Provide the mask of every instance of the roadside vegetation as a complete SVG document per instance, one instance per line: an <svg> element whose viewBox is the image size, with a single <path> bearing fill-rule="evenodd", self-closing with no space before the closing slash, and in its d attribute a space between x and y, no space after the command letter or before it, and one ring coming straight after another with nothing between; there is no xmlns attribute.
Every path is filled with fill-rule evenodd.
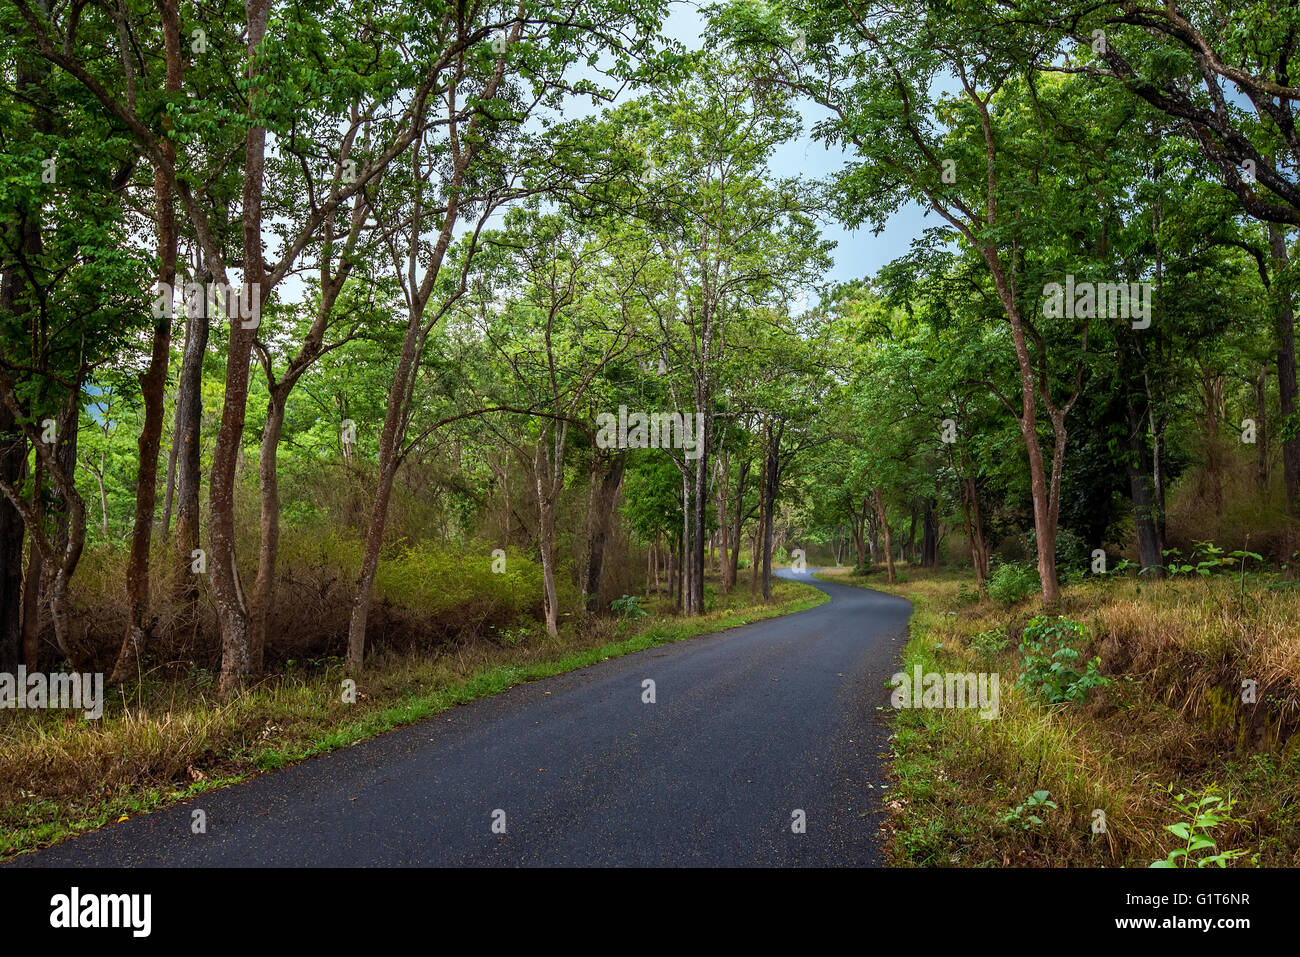
<svg viewBox="0 0 1300 957"><path fill-rule="evenodd" d="M551 637L538 619L428 642L418 653L385 653L356 685L354 696L346 695L344 664L339 655L287 660L282 667L230 702L219 702L211 676L195 682L193 674L151 674L125 691L108 695L102 719L93 722L55 711L0 711L0 858L31 850L91 829L361 741L521 683L544 678L645 649L816 606L828 597L807 584L775 579L772 601L754 601L746 589L715 598L715 582L708 585L709 610L692 619L675 615L669 601L624 596L613 616L580 616Z"/></svg>
<svg viewBox="0 0 1300 957"><path fill-rule="evenodd" d="M1273 575L1201 575L1146 583L1131 577L1102 577L1064 587L1060 605L1045 616L1040 595L1001 601L972 594L969 571L903 567L895 585L841 568L819 576L908 597L916 607L900 671L999 673L1000 705L997 719L984 720L973 709L899 709L893 713L889 849L895 864L920 866L1148 866L1173 854L1174 866L1295 866L1300 856L1300 695L1300 591ZM1044 666L1043 647L1073 651ZM1243 703L1243 680L1256 682L1255 703ZM889 689L881 689L881 703L889 711Z"/></svg>
<svg viewBox="0 0 1300 957"><path fill-rule="evenodd" d="M109 698L103 718L0 700L0 826L5 854L350 742L521 680L814 600L771 577L774 563L852 565L858 581L901 589L918 603L906 665L1002 673L998 720L935 709L898 714L894 854L915 864L1297 864L1295 727L1300 716L1300 400L1295 343L1300 171L1300 4L980 1L566 0L301 4L266 1L64 3L0 0L0 675L102 676Z"/></svg>

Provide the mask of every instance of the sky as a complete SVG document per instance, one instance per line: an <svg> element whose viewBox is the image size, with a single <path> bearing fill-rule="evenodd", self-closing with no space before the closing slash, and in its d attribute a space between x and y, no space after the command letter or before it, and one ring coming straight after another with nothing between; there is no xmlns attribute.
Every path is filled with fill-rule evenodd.
<svg viewBox="0 0 1300 957"><path fill-rule="evenodd" d="M873 275L885 264L905 254L914 238L919 237L926 227L935 224L933 217L927 222L920 207L912 205L902 209L888 221L883 232L876 237L869 229L850 231L834 220L823 223L823 236L837 244L833 253L834 265L825 278L831 283L844 282ZM842 167L848 157L838 149L832 150L812 139L811 129L826 113L813 103L806 103L803 114L803 136L778 148L770 165L775 177L802 176L813 180L828 177ZM694 50L700 47L700 35L704 19L696 3L686 0L675 0L664 28L665 35Z"/></svg>

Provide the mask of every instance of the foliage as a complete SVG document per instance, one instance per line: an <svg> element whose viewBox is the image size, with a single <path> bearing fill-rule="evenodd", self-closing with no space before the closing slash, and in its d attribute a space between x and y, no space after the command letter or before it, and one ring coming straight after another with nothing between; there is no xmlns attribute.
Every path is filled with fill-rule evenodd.
<svg viewBox="0 0 1300 957"><path fill-rule="evenodd" d="M635 620L646 616L648 612L640 605L638 596L624 594L621 598L615 599L610 603L611 610L618 614L621 619L628 620Z"/></svg>
<svg viewBox="0 0 1300 957"><path fill-rule="evenodd" d="M1016 685L1051 703L1078 703L1085 699L1091 689L1109 684L1111 680L1099 674L1100 660L1095 657L1087 661L1081 672L1078 668L1081 652L1078 648L1089 642L1090 634L1086 626L1066 618L1040 615L1030 620L1024 628L1018 650L1021 656L1021 672Z"/></svg>
<svg viewBox="0 0 1300 957"><path fill-rule="evenodd" d="M1049 790L1035 790L1025 802L1012 808L1002 819L1003 823L1017 824L1026 831L1044 824L1044 819L1034 812L1045 814L1050 810L1057 810L1057 804L1049 799Z"/></svg>
<svg viewBox="0 0 1300 957"><path fill-rule="evenodd" d="M1025 563L1009 562L1000 565L994 570L988 581L988 590L990 597L1003 604L1013 604L1018 603L1037 591L1039 587L1039 579L1037 569Z"/></svg>
<svg viewBox="0 0 1300 957"><path fill-rule="evenodd" d="M978 633L972 636L970 642L973 648L987 661L991 661L1008 648L1010 644L1010 639L1005 628L1001 627L996 627Z"/></svg>
<svg viewBox="0 0 1300 957"><path fill-rule="evenodd" d="M1231 795L1223 795L1218 784L1211 784L1195 795L1180 793L1173 796L1173 801L1184 817L1171 825L1165 825L1165 829L1184 842L1183 846L1170 851L1166 858L1151 863L1150 868L1228 867L1230 862L1247 857L1248 851L1241 849L1220 850L1212 832L1226 824L1245 824L1249 822L1230 816L1235 802ZM1164 789L1171 795L1173 791L1172 785ZM1257 861L1258 853L1252 858Z"/></svg>
<svg viewBox="0 0 1300 957"><path fill-rule="evenodd" d="M1194 541L1191 559L1183 560L1181 551L1176 548L1163 550L1164 557L1169 560L1166 568L1171 576L1196 574L1206 576L1234 569L1240 569L1244 575L1247 559L1262 563L1263 557L1257 553L1239 549L1227 551L1210 541Z"/></svg>

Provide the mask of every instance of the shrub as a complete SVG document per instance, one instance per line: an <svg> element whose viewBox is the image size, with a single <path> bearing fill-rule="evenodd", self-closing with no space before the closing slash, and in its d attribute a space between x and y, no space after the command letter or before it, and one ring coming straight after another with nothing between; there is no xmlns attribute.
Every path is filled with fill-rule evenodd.
<svg viewBox="0 0 1300 957"><path fill-rule="evenodd" d="M995 600L1005 604L1013 604L1023 600L1041 588L1036 567L1022 563L1005 563L997 567L990 576L987 585L989 595Z"/></svg>
<svg viewBox="0 0 1300 957"><path fill-rule="evenodd" d="M974 635L970 640L973 647L985 660L992 660L1009 646L1010 640L1005 629L1000 627L996 627Z"/></svg>
<svg viewBox="0 0 1300 957"><path fill-rule="evenodd" d="M1017 681L1018 686L1051 703L1082 702L1092 688L1107 685L1110 680L1099 674L1100 659L1093 657L1080 672L1077 667L1081 655L1080 648L1091 638L1087 627L1078 622L1063 617L1037 616L1025 626L1018 650L1022 657L1022 672Z"/></svg>
<svg viewBox="0 0 1300 957"><path fill-rule="evenodd" d="M635 620L646 616L648 612L640 606L638 596L631 596L624 594L621 598L615 599L610 604L611 609L618 614L621 618Z"/></svg>
<svg viewBox="0 0 1300 957"><path fill-rule="evenodd" d="M1216 840L1211 831L1223 824L1248 824L1248 821L1230 816L1236 801L1229 796L1223 796L1218 785L1211 784L1198 795L1177 794L1173 799L1184 819L1170 825L1165 825L1165 829L1183 841L1183 846L1171 851L1166 858L1151 863L1150 868L1185 868L1193 864L1199 868L1214 866L1225 868L1231 861L1247 856L1249 852L1243 849L1229 849L1220 851ZM1250 862L1257 865L1259 854L1254 854ZM1172 794L1171 786L1165 789Z"/></svg>
<svg viewBox="0 0 1300 957"><path fill-rule="evenodd" d="M1262 563L1263 559L1258 553L1241 550L1226 552L1222 548L1208 541L1195 541L1193 555L1189 561L1183 561L1179 548L1166 549L1163 554L1169 561L1167 566L1170 576L1197 574L1207 576L1226 570L1234 570L1239 568L1244 580L1247 559Z"/></svg>
<svg viewBox="0 0 1300 957"><path fill-rule="evenodd" d="M1081 576L1090 568L1092 547L1079 535L1065 526L1058 526L1055 547L1055 556L1059 574L1064 578L1073 572ZM1027 555L1037 556L1036 530L1032 528L1023 536Z"/></svg>

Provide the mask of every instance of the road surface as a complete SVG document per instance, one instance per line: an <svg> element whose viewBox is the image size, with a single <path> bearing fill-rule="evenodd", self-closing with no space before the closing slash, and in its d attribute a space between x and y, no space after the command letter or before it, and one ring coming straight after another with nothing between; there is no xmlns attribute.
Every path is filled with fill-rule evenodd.
<svg viewBox="0 0 1300 957"><path fill-rule="evenodd" d="M17 858L17 866L873 866L882 864L879 834L888 731L880 719L911 609L906 600L850 586L820 582L800 576L830 594L831 601L814 609L652 649L521 686L342 750ZM193 810L205 814L207 833L192 833ZM647 703L646 679L654 681L654 703Z"/></svg>

